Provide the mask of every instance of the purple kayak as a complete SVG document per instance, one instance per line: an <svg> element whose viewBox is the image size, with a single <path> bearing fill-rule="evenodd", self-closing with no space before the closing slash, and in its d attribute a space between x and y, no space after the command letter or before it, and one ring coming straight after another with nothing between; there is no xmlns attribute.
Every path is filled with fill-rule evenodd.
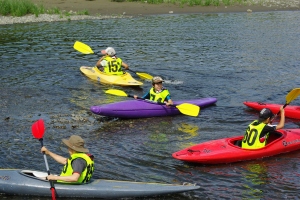
<svg viewBox="0 0 300 200"><path fill-rule="evenodd" d="M95 114L111 117L124 118L142 118L157 117L166 116L177 115L181 113L176 107L168 107L165 105L161 105L154 102L149 101L145 100L126 100L128 101L123 101L109 104L93 106L89 109ZM190 100L173 101L174 105L178 105L182 104L187 103L193 104L203 108L216 103L218 99L210 97L211 98L205 98Z"/></svg>

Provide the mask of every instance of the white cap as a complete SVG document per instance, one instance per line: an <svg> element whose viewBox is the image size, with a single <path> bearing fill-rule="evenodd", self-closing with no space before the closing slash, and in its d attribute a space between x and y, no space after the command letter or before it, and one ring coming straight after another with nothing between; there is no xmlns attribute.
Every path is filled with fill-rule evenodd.
<svg viewBox="0 0 300 200"><path fill-rule="evenodd" d="M101 50L101 53L104 54L108 54L110 56L114 56L116 53L114 49L115 48L109 47L108 46L105 50Z"/></svg>
<svg viewBox="0 0 300 200"><path fill-rule="evenodd" d="M164 81L161 77L157 76L155 77L153 77L152 82L152 84L157 83L164 82Z"/></svg>

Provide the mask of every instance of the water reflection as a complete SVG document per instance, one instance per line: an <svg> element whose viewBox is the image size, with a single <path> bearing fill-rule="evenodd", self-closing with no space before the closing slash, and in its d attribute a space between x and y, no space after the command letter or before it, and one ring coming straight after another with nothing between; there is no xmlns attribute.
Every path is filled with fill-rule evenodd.
<svg viewBox="0 0 300 200"><path fill-rule="evenodd" d="M248 196L254 197L260 199L263 197L263 190L260 188L264 187L262 186L268 184L268 174L267 165L266 165L263 163L248 163L244 165L243 168L247 170L247 172L243 172L242 170L242 174L246 181L245 180L245 184L243 184L243 186L245 189L245 195Z"/></svg>
<svg viewBox="0 0 300 200"><path fill-rule="evenodd" d="M191 124L184 122L181 123L177 125L179 131L181 131L185 133L187 133L187 135L186 136L182 138L177 138L180 140L190 139L199 135L198 131L199 129L199 127L197 125Z"/></svg>

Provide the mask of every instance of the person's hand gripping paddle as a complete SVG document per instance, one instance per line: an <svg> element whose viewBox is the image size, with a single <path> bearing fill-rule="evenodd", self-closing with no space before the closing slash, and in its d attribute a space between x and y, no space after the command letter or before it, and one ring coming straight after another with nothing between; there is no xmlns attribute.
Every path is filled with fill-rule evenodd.
<svg viewBox="0 0 300 200"><path fill-rule="evenodd" d="M295 88L289 92L286 97L286 102L283 107L283 109L288 105L300 95L300 88ZM273 121L277 116L278 115L280 114L280 109L274 116L271 120L271 124ZM260 138L260 142L264 142L265 141L265 137L261 137L263 138Z"/></svg>

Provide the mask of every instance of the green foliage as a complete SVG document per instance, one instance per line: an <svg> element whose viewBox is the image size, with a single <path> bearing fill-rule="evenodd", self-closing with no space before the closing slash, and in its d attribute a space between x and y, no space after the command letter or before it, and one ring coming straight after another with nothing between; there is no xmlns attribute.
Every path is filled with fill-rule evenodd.
<svg viewBox="0 0 300 200"><path fill-rule="evenodd" d="M39 5L41 6L35 6L33 9L33 13L31 14L34 14L37 18L39 14L42 14L46 12L46 10L43 5Z"/></svg>
<svg viewBox="0 0 300 200"><path fill-rule="evenodd" d="M0 9L0 14L5 16L9 14L10 12L10 6L9 2L4 0L0 0L0 6L1 4Z"/></svg>
<svg viewBox="0 0 300 200"><path fill-rule="evenodd" d="M212 5L215 6L220 6L220 0L212 0Z"/></svg>
<svg viewBox="0 0 300 200"><path fill-rule="evenodd" d="M202 1L203 0L191 0L187 3L190 7L191 6L201 5Z"/></svg>
<svg viewBox="0 0 300 200"><path fill-rule="evenodd" d="M71 14L67 12L66 14L65 12L65 16L70 17L71 15Z"/></svg>
<svg viewBox="0 0 300 200"><path fill-rule="evenodd" d="M228 6L229 4L230 6L231 1L232 0L223 0L224 5Z"/></svg>
<svg viewBox="0 0 300 200"><path fill-rule="evenodd" d="M77 12L78 15L89 15L89 12L86 10L81 11Z"/></svg>
<svg viewBox="0 0 300 200"><path fill-rule="evenodd" d="M68 16L72 15L73 13L66 12L62 13L62 12L59 8L55 7L51 9L47 10L43 5L39 5L39 6L33 3L29 0L0 0L0 15L7 16L9 15L18 17L23 16L29 14L34 14L37 18L39 14L64 14ZM85 10L78 12L82 15L88 15L88 11L86 10Z"/></svg>
<svg viewBox="0 0 300 200"><path fill-rule="evenodd" d="M47 14L61 14L61 10L60 12L59 8L55 7L51 9L46 11Z"/></svg>
<svg viewBox="0 0 300 200"><path fill-rule="evenodd" d="M25 15L29 13L33 13L33 12L35 9L35 5L31 2L28 0L0 0L0 6L1 4L0 10L0 14L5 16L8 15L17 16L21 16Z"/></svg>

